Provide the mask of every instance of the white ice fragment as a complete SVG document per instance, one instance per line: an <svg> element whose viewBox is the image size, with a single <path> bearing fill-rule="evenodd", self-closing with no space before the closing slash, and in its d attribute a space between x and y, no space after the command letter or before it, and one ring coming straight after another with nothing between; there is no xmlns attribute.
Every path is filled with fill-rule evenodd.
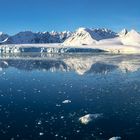
<svg viewBox="0 0 140 140"><path fill-rule="evenodd" d="M65 100L61 103L66 104L71 103L71 100Z"/></svg>
<svg viewBox="0 0 140 140"><path fill-rule="evenodd" d="M7 66L8 66L8 63L5 61L2 62Z"/></svg>
<svg viewBox="0 0 140 140"><path fill-rule="evenodd" d="M61 107L61 105L60 104L56 104L56 107Z"/></svg>
<svg viewBox="0 0 140 140"><path fill-rule="evenodd" d="M64 116L61 116L61 119L64 119Z"/></svg>
<svg viewBox="0 0 140 140"><path fill-rule="evenodd" d="M79 120L81 123L86 125L87 124L93 120L101 117L103 114L87 114L87 115L80 117Z"/></svg>
<svg viewBox="0 0 140 140"><path fill-rule="evenodd" d="M40 131L39 135L42 136L45 134L41 132Z"/></svg>
<svg viewBox="0 0 140 140"><path fill-rule="evenodd" d="M40 125L42 124L42 121L40 119L37 124Z"/></svg>
<svg viewBox="0 0 140 140"><path fill-rule="evenodd" d="M55 137L58 137L58 134L56 134Z"/></svg>
<svg viewBox="0 0 140 140"><path fill-rule="evenodd" d="M75 131L78 133L81 131L79 130Z"/></svg>
<svg viewBox="0 0 140 140"><path fill-rule="evenodd" d="M114 137L113 137L108 140L120 140L122 138L118 136Z"/></svg>

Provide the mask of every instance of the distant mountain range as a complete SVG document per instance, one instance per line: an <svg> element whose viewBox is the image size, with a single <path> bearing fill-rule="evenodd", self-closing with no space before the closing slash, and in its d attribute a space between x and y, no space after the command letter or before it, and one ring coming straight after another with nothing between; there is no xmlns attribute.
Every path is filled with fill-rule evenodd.
<svg viewBox="0 0 140 140"><path fill-rule="evenodd" d="M0 43L3 44L25 44L46 43L60 43L64 42L67 38L71 36L72 33L68 31L60 32L54 32L56 31L48 32L40 32L34 33L30 31L23 31L25 32L20 32L16 34L11 36L7 34L3 33L0 33Z"/></svg>
<svg viewBox="0 0 140 140"><path fill-rule="evenodd" d="M140 34L136 31L134 30L128 31L125 29L124 29L119 33L117 33L108 29L104 28L95 29L85 28L80 28L73 32L68 31L60 32L54 32L56 31L48 32L40 32L34 33L30 31L20 32L16 34L11 36L7 34L1 32L0 35L0 44L27 44L46 43L60 43L65 46L75 46L75 45L79 46L83 45L87 45L100 44L98 45L106 44L127 45L135 45L140 44Z"/></svg>

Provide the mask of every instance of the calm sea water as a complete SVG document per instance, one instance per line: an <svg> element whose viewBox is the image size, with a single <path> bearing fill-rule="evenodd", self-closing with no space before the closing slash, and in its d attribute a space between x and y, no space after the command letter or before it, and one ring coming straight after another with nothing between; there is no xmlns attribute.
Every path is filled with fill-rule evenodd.
<svg viewBox="0 0 140 140"><path fill-rule="evenodd" d="M56 55L22 54L23 55L7 56L0 56L0 140L69 140L107 140L114 136L119 136L124 140L139 140L140 136L140 55L126 55L86 54ZM95 118L87 124L82 124L79 120L79 118L88 114L102 114L102 117Z"/></svg>

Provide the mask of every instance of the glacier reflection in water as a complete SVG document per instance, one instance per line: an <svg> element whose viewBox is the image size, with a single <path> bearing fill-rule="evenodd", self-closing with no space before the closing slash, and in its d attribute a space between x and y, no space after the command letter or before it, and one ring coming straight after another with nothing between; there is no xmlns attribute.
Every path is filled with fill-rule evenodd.
<svg viewBox="0 0 140 140"><path fill-rule="evenodd" d="M19 139L35 139L39 140L54 139L66 139L70 140L77 139L88 139L86 140L94 139L105 140L115 136L130 140L139 138L140 122L140 55L124 55L92 54L79 54L63 55L35 54L25 53L18 55L1 55L0 58L0 139L13 139L11 140Z"/></svg>

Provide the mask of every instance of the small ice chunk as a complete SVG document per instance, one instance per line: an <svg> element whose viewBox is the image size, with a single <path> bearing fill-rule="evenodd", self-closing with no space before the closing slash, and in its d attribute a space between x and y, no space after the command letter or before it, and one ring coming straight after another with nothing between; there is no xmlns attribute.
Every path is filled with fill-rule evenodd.
<svg viewBox="0 0 140 140"><path fill-rule="evenodd" d="M40 125L42 124L42 121L40 119L37 124Z"/></svg>
<svg viewBox="0 0 140 140"><path fill-rule="evenodd" d="M64 116L61 116L61 119L64 119Z"/></svg>
<svg viewBox="0 0 140 140"><path fill-rule="evenodd" d="M61 103L66 104L71 103L71 100L65 100Z"/></svg>
<svg viewBox="0 0 140 140"><path fill-rule="evenodd" d="M8 66L8 63L5 61L3 61L3 65L4 64Z"/></svg>
<svg viewBox="0 0 140 140"><path fill-rule="evenodd" d="M60 104L56 104L56 107L61 107L61 105Z"/></svg>
<svg viewBox="0 0 140 140"><path fill-rule="evenodd" d="M103 114L87 114L87 115L80 117L79 120L81 123L86 125L87 124L93 120L101 117Z"/></svg>
<svg viewBox="0 0 140 140"><path fill-rule="evenodd" d="M56 134L55 137L58 137L58 134Z"/></svg>
<svg viewBox="0 0 140 140"><path fill-rule="evenodd" d="M45 134L41 132L40 131L39 135L42 136Z"/></svg>
<svg viewBox="0 0 140 140"><path fill-rule="evenodd" d="M75 131L78 133L81 131L79 130Z"/></svg>
<svg viewBox="0 0 140 140"><path fill-rule="evenodd" d="M122 138L118 136L114 137L113 137L108 140L120 140Z"/></svg>

